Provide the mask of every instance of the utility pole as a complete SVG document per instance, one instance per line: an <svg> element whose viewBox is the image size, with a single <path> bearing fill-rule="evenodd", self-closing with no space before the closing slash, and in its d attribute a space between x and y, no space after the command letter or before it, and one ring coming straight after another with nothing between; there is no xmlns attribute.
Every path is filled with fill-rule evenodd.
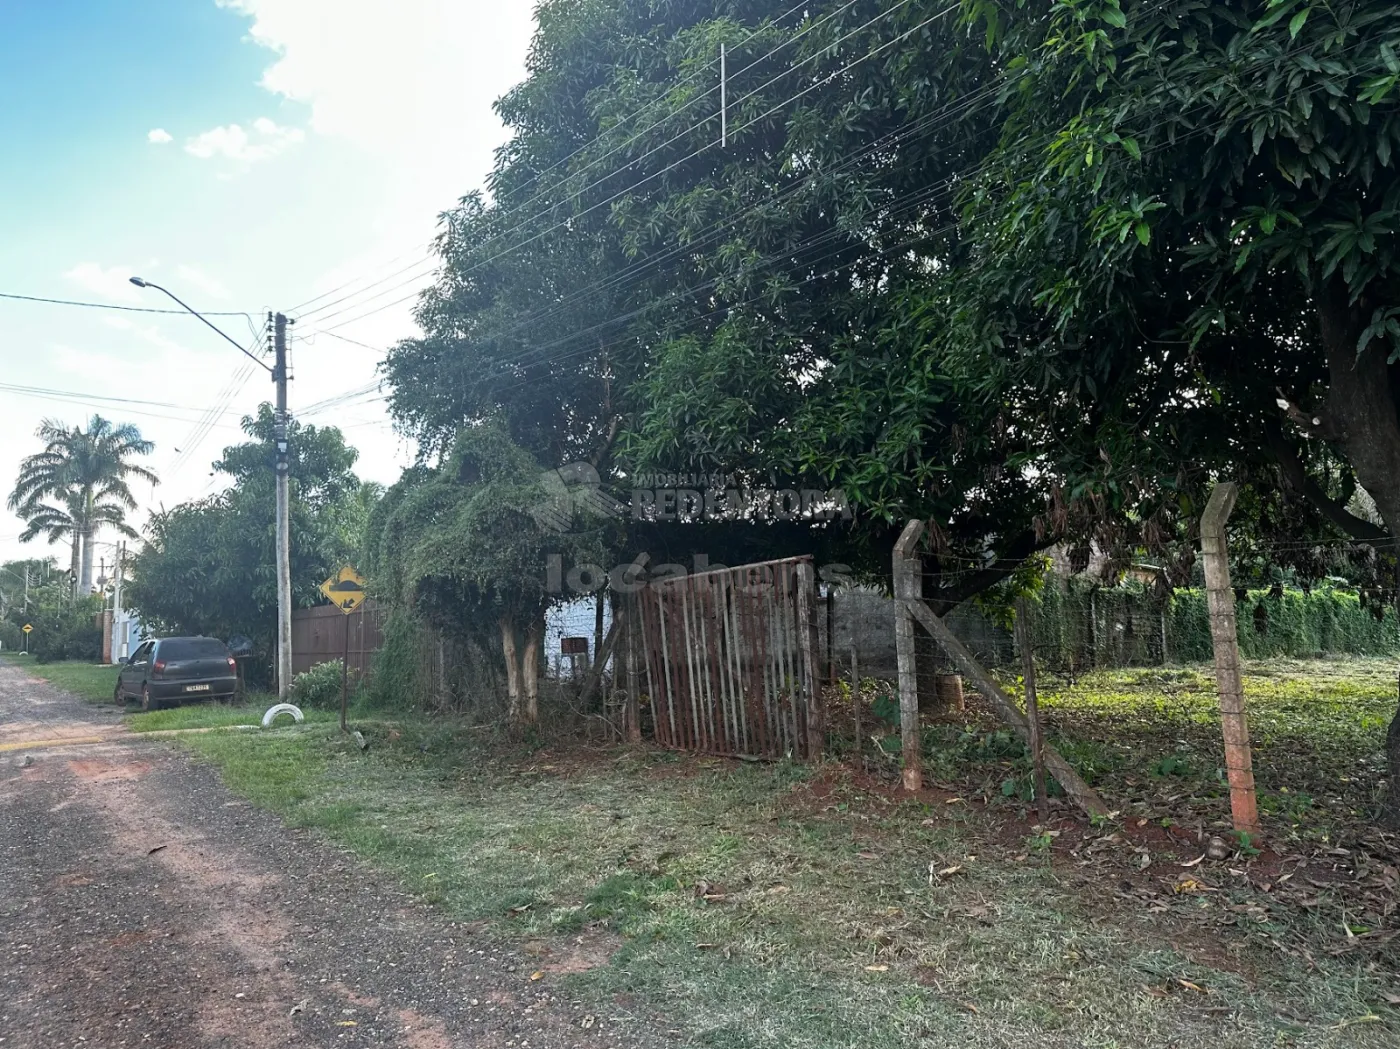
<svg viewBox="0 0 1400 1049"><path fill-rule="evenodd" d="M124 657L123 644L126 632L121 626L122 604L122 590L124 567L125 541L118 544L116 556L113 609L113 637L110 658L113 663L119 663Z"/></svg>
<svg viewBox="0 0 1400 1049"><path fill-rule="evenodd" d="M271 367L166 288L132 275L129 282L140 288L152 288L161 292L203 323L259 366L269 371L276 385L275 441L276 447L276 520L275 524L278 597L277 670L279 696L285 700L289 694L292 669L290 555L288 428L287 392L288 373L287 362L287 318L282 312L268 317L274 336L275 364Z"/></svg>
<svg viewBox="0 0 1400 1049"><path fill-rule="evenodd" d="M274 340L275 358L273 376L276 387L275 441L276 445L276 544L278 603L277 685L279 697L284 701L289 697L292 677L292 644L291 627L292 605L290 575L289 462L288 421L287 317L278 312L274 318Z"/></svg>

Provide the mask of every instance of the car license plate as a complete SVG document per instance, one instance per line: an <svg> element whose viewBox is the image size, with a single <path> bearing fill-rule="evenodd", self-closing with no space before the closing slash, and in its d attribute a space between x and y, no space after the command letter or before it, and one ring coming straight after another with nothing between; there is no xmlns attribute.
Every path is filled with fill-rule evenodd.
<svg viewBox="0 0 1400 1049"><path fill-rule="evenodd" d="M211 689L211 685L206 683L207 684L200 684L184 686L184 692L195 692L208 691Z"/></svg>

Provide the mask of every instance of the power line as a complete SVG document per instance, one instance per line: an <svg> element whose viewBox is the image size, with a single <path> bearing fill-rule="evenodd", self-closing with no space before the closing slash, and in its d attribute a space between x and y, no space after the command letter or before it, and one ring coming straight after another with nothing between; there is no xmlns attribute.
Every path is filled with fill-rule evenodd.
<svg viewBox="0 0 1400 1049"><path fill-rule="evenodd" d="M77 393L70 395L62 391L42 392L36 389L16 388L0 383L0 392L37 399L69 404L94 410L110 409L113 398L89 399L89 395ZM131 407L123 407L123 413L143 417L185 423L192 421L189 417ZM175 410L197 411L189 406L170 405ZM129 401L122 404L155 404L159 406L160 402Z"/></svg>
<svg viewBox="0 0 1400 1049"><path fill-rule="evenodd" d="M591 328L575 332L564 338L535 347L533 354L523 356L510 363L514 366L527 367L533 363L542 363L547 360L551 363L559 363L582 354L593 352L592 348L577 353L549 356L545 351L556 346L562 345L614 323L627 320L639 316L648 309L659 308L658 304L653 304L643 308L608 320ZM911 200L922 197L927 197L929 191L949 186L956 180L975 175L985 167L985 161L964 171L951 176L922 190L911 198L907 198L895 209L894 213L904 210L909 210L907 206ZM786 247L783 251L761 261L759 265L786 257L834 236L840 236L840 231L832 229L798 244ZM717 277L695 286L684 289L680 289L669 298L674 301L686 294L699 292L712 287L724 278ZM947 231L951 227L945 226L939 229L926 232L912 241L897 246L890 251L903 250L922 239L928 239ZM975 107L974 103L982 101L977 97L979 92L974 92L969 96L959 101L957 105L964 113ZM525 318L511 330L521 327L544 314L561 307L562 303L547 308ZM999 82L992 82L980 92L983 97L1009 85ZM1184 141L1186 137L1193 137L1207 132L1216 125L1208 124L1194 130L1176 142ZM846 267L838 267L838 270L815 274L800 282L795 286L800 287L814 279L833 274ZM734 303L723 306L721 310L740 308L759 299L761 295L739 303ZM604 286L610 281L618 281L627 274L625 270L623 275L615 275L591 286L595 288ZM1020 146L1026 145L1034 136L1027 134L1015 145ZM853 157L858 157L862 150L857 150L843 159L846 163ZM784 190L770 195L769 200L774 199L788 191ZM750 203L744 204L745 208L757 207L764 202L760 201L756 204ZM694 243L687 243L682 250L689 250L694 248ZM1155 152L1168 147L1165 143L1150 152ZM863 257L853 261L853 265L867 260ZM819 263L822 259L808 261L808 265ZM1265 61L1273 61L1276 56L1272 56ZM929 125L922 130L928 130L934 125ZM940 116L941 111L931 116ZM1229 122L1227 117L1221 124ZM900 132L900 128L889 134ZM917 127L920 122L915 122L913 126ZM700 243L707 239L702 237ZM882 256L891 253L886 251ZM717 311L711 311L711 315Z"/></svg>
<svg viewBox="0 0 1400 1049"><path fill-rule="evenodd" d="M196 423L194 427L184 440L176 458L167 469L167 479L176 476L189 462L198 448L216 424L215 420L224 414L233 399L239 395L255 372L254 363L244 362L234 372L212 405Z"/></svg>
<svg viewBox="0 0 1400 1049"><path fill-rule="evenodd" d="M720 139L716 138L612 195L558 222L544 230L475 264L456 276L469 274L554 232L569 225L661 176L718 144ZM730 131L731 137L766 118L788 104L823 86L855 66L905 39L957 7L954 2L905 31L838 69ZM678 134L581 190L579 196L601 185L620 172L657 152L714 119L710 118ZM737 106L821 55L817 52L774 77L735 102ZM331 326L331 330L358 322L417 296L418 291ZM826 50L837 45L900 9L912 0L900 0L897 4L836 40ZM515 232L546 213L541 212L505 232ZM318 323L323 323L330 317L321 317Z"/></svg>
<svg viewBox="0 0 1400 1049"><path fill-rule="evenodd" d="M608 199L563 220L541 233L494 255L473 268L479 268L516 251L629 192L722 141L723 136L666 167L663 171L654 173ZM879 21L893 14L913 0L899 0L894 5L834 41L825 48L790 66L780 73L772 77L758 88L737 99L734 103L736 107L821 56L824 51L836 46ZM524 208L564 185L569 180L577 177L605 159L686 110L696 102L714 93L719 88L715 87L694 99L678 110L635 135L625 143L591 162L525 203L502 212L500 217L507 219ZM715 116L709 116L682 131L596 180L578 192L579 197L599 186L682 138L713 122ZM789 38L734 75L738 76L800 39L818 26L835 17L854 4L857 0L849 0L844 5L824 16L793 37ZM341 315L378 298L418 281L428 274L424 271L415 274L407 279L370 297L320 317L317 323L323 323L330 318ZM826 82L886 47L896 43L953 8L954 4L926 20L900 36L841 68L820 82L816 86ZM545 216L558 205L551 203L538 212L497 234L492 241L502 241L525 228L536 220ZM414 298L420 293L416 291L336 326L336 328L401 304ZM803 91L780 103L772 109L734 131L741 131L807 92ZM375 283L381 283L425 264L420 262L407 267ZM329 303L311 313L316 313L336 304ZM436 265L438 260L431 259L424 262L431 261ZM345 299L356 297L352 294ZM368 287L360 291L367 291Z"/></svg>
<svg viewBox="0 0 1400 1049"><path fill-rule="evenodd" d="M667 86L664 93L627 116L546 169L531 176L520 186L512 190L511 195L519 194L545 176L558 169L617 130L665 101L677 91L698 80L713 69L718 60L713 60L675 85ZM568 181L584 173L715 93L718 87L712 87L675 110L590 162L578 171L574 171L524 202L502 211L507 218L557 190ZM303 316L321 312L434 260L430 246L426 256L348 295L318 307ZM858 0L848 0L841 7L823 16L735 74L739 76L852 6ZM809 0L801 0L798 4L753 30L735 45L741 47L765 30L779 24L792 14L809 6ZM357 282L359 277L292 308L297 309L324 298ZM400 288L427 275L425 270L381 294ZM630 163L612 173L616 174L627 168ZM377 295L361 301L366 302L382 296ZM506 236L515 230L507 230L500 236ZM392 261L408 257L409 252ZM909 1L902 0L896 7Z"/></svg>
<svg viewBox="0 0 1400 1049"><path fill-rule="evenodd" d="M0 299L5 299L38 303L149 314L176 315L190 315L184 310L135 307L111 304L24 295L12 293L0 293ZM251 321L251 315L242 311L202 311L209 316L243 317Z"/></svg>
<svg viewBox="0 0 1400 1049"><path fill-rule="evenodd" d="M53 397L76 398L86 401L96 401L156 407L181 410L200 411L193 406L167 402L119 397L84 392L13 384L0 382L0 391L39 397Z"/></svg>

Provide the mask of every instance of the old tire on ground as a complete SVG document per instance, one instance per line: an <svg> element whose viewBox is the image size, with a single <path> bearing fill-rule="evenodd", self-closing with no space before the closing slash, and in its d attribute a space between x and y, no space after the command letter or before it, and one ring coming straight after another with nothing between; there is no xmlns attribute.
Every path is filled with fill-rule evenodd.
<svg viewBox="0 0 1400 1049"><path fill-rule="evenodd" d="M265 728L270 727L279 715L290 714L296 723L302 723L304 719L303 713L297 706L287 703L279 703L268 709L263 716L261 724Z"/></svg>

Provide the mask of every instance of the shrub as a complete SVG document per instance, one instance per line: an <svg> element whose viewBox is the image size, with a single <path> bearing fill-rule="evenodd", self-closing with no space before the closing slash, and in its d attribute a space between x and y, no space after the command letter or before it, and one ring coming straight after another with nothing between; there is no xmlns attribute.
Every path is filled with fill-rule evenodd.
<svg viewBox="0 0 1400 1049"><path fill-rule="evenodd" d="M295 677L291 691L292 700L300 707L310 709L329 709L338 708L342 684L342 664L338 661L327 661L316 665Z"/></svg>
<svg viewBox="0 0 1400 1049"><path fill-rule="evenodd" d="M101 658L102 630L96 619L101 610L101 600L96 597L34 610L28 619L35 628L28 641L29 652L40 662L75 660L96 664Z"/></svg>

